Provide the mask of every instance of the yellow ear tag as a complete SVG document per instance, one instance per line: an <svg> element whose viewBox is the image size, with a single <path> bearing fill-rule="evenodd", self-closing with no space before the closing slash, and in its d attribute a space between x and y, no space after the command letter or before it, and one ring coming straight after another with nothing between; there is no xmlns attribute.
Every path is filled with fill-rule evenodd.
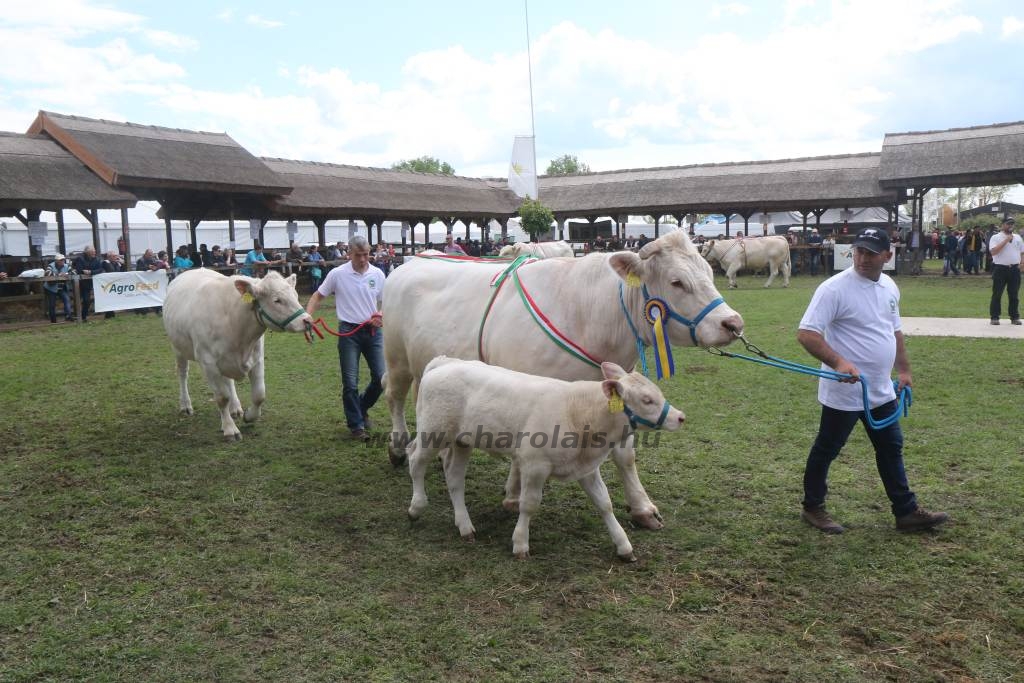
<svg viewBox="0 0 1024 683"><path fill-rule="evenodd" d="M254 299L251 293L246 292L241 295L242 301L247 304L253 303Z"/></svg>
<svg viewBox="0 0 1024 683"><path fill-rule="evenodd" d="M638 275L634 273L629 273L625 280L626 285L631 288L636 288L641 286L642 282Z"/></svg>
<svg viewBox="0 0 1024 683"><path fill-rule="evenodd" d="M608 411L613 414L621 412L624 410L624 403L617 393L613 392L611 397L608 401Z"/></svg>

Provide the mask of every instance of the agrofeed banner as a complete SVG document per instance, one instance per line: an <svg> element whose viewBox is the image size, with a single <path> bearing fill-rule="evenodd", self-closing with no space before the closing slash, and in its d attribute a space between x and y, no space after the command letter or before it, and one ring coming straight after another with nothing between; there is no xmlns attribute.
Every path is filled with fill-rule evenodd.
<svg viewBox="0 0 1024 683"><path fill-rule="evenodd" d="M96 312L101 312L162 306L167 293L168 279L166 270L136 271L99 274L93 277Z"/></svg>

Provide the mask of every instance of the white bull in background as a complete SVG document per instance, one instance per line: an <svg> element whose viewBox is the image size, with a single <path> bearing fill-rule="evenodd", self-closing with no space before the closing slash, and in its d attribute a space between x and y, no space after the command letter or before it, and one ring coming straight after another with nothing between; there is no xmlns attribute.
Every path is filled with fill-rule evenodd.
<svg viewBox="0 0 1024 683"><path fill-rule="evenodd" d="M197 269L184 272L170 283L163 309L163 323L175 351L180 388L180 412L190 416L194 412L187 385L189 360L198 362L214 393L221 417L221 427L225 440L234 441L243 438L233 418L242 417L243 411L234 383L248 376L251 386L252 405L244 411L245 422L252 422L259 418L266 395L264 376L264 334L268 329L302 332L310 318L299 302L295 287L296 275L285 278L271 270L263 280L244 276L225 276L213 270Z"/></svg>
<svg viewBox="0 0 1024 683"><path fill-rule="evenodd" d="M390 275L383 299L385 361L387 365L385 393L392 420L388 454L395 465L403 462L409 437L404 404L409 390L431 360L439 355L485 362L526 373L568 380L601 380L600 362L589 362L569 353L540 327L509 276L492 302L492 281L508 266L507 262L488 263L416 258ZM740 315L721 300L710 267L683 232L672 232L645 245L639 252L594 253L578 259L544 259L524 265L517 272L538 310L568 341L587 352L594 361L609 361L630 369L639 361L632 324L646 344L652 343L651 326L644 322L644 286L651 296L663 299L675 313L692 321L705 314L693 329L672 319L666 325L669 341L676 346L717 346L729 344L744 327ZM632 438L612 452L634 522L652 529L661 527L660 513L648 497L637 475ZM510 484L520 479L513 463ZM638 286L621 286L625 281Z"/></svg>
<svg viewBox="0 0 1024 683"><path fill-rule="evenodd" d="M764 287L770 287L777 274L782 271L784 288L789 286L791 268L789 244L785 237L779 236L771 237L741 238L729 240L710 240L703 246L701 253L710 264L719 263L726 274L731 288L737 288L736 273L741 270L755 270L768 266L769 276Z"/></svg>
<svg viewBox="0 0 1024 683"><path fill-rule="evenodd" d="M513 258L523 255L530 255L542 258L566 257L575 257L574 252L570 244L564 241L558 241L529 243L519 242L502 247L498 257Z"/></svg>
<svg viewBox="0 0 1024 683"><path fill-rule="evenodd" d="M409 448L409 467L414 491L408 512L412 519L420 518L428 503L423 479L429 462L439 454L443 456L445 477L454 510L455 521L462 537L471 541L475 532L465 504L465 474L474 446L495 455L511 456L521 477L516 483L519 518L513 534L513 554L522 560L529 556L529 521L539 508L545 483L551 477L564 481L578 481L597 508L611 536L620 560L635 561L632 545L615 516L609 494L598 470L615 443L624 441L634 428L677 430L684 422L684 414L670 405L656 385L639 373L628 373L613 363L602 363L603 380L570 382L522 373L481 363L440 357L429 362L421 380L416 407L417 435ZM613 414L608 404L613 398L622 401Z"/></svg>

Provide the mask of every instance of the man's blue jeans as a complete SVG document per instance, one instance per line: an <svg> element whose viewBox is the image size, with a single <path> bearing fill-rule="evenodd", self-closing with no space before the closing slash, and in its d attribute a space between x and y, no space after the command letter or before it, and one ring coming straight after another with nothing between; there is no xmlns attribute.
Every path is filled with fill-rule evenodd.
<svg viewBox="0 0 1024 683"><path fill-rule="evenodd" d="M862 411L843 411L822 406L818 435L809 453L804 475L804 492L803 507L808 509L824 505L827 492L827 476L830 465L840 452L857 422L862 422L875 450L877 469L891 503L892 513L899 518L914 511L917 507L915 494L909 489L902 456L903 437L898 421L887 427L877 430L870 429ZM871 410L873 419L880 420L892 414L897 409L897 401L892 401Z"/></svg>
<svg viewBox="0 0 1024 683"><path fill-rule="evenodd" d="M382 392L382 377L385 371L383 348L383 334L381 329L366 325L356 333L338 339L338 348L342 379L342 398L347 425L350 430L364 429L366 416L370 408L376 403ZM360 355L365 357L370 370L370 382L363 393L359 394L359 367ZM359 326L341 321L338 332L347 333Z"/></svg>

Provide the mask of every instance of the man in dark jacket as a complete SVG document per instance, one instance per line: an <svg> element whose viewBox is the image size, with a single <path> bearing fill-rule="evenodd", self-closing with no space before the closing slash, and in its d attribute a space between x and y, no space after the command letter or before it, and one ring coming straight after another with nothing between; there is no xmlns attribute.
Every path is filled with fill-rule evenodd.
<svg viewBox="0 0 1024 683"><path fill-rule="evenodd" d="M89 311L93 298L93 283L91 277L104 272L102 260L98 257L94 245L87 245L82 253L73 260L73 270L82 278L80 282L81 306L81 316L82 322L87 322Z"/></svg>

